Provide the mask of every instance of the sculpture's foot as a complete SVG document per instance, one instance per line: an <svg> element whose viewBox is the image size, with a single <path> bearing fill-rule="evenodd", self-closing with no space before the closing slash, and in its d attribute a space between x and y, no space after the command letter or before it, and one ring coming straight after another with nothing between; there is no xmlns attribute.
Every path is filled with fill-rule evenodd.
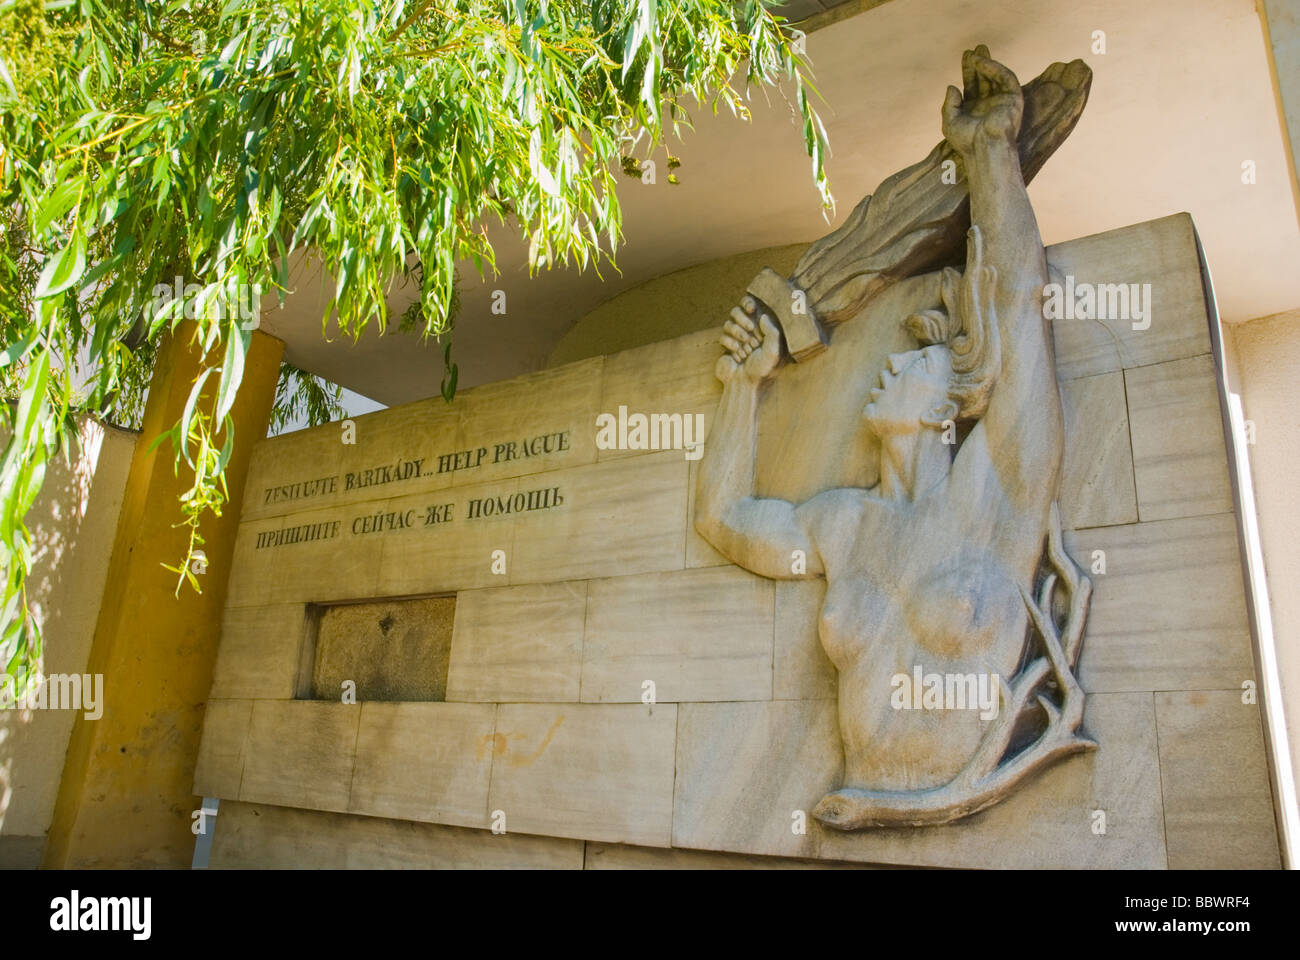
<svg viewBox="0 0 1300 960"><path fill-rule="evenodd" d="M1056 737L1049 743L1042 740L1010 762L997 768L994 774L972 784L961 776L940 787L908 792L866 790L852 787L845 787L825 795L813 810L814 817L828 827L848 831L871 827L910 827L947 824L979 812L1003 799L1020 780L1052 762L1070 754L1095 750L1097 743L1085 737L1067 732Z"/></svg>
<svg viewBox="0 0 1300 960"><path fill-rule="evenodd" d="M813 810L814 816L827 827L847 831L871 827L909 827L946 824L976 812L999 800L1006 790L978 792L959 788L955 782L942 787L912 792L874 791L846 787L825 796Z"/></svg>
<svg viewBox="0 0 1300 960"><path fill-rule="evenodd" d="M844 788L828 794L821 799L813 810L814 817L828 827L848 831L881 824L881 811L874 795L870 792L853 788Z"/></svg>
<svg viewBox="0 0 1300 960"><path fill-rule="evenodd" d="M984 789L974 789L958 780L940 787L910 792L875 791L846 787L825 796L814 809L814 816L828 827L848 831L871 827L912 827L947 824L975 813L997 802L1011 789L1011 783L991 783Z"/></svg>

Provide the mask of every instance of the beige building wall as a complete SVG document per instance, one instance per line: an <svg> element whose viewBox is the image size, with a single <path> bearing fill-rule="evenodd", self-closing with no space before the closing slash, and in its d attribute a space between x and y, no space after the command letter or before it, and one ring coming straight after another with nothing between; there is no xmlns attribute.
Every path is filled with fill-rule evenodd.
<svg viewBox="0 0 1300 960"><path fill-rule="evenodd" d="M1226 328L1235 359L1237 382L1229 386L1241 395L1244 415L1253 429L1253 444L1248 436L1247 451L1250 461L1279 672L1284 696L1283 706L1293 769L1300 771L1300 594L1295 587L1300 574L1300 502L1295 495L1300 478L1300 429L1297 425L1296 381L1300 378L1300 309Z"/></svg>
<svg viewBox="0 0 1300 960"><path fill-rule="evenodd" d="M34 536L35 568L29 583L29 601L43 630L44 649L40 668L43 675L83 673L86 668L129 467L137 434L83 418L78 433L80 444L70 467L58 456L50 463L42 491L27 519ZM40 861L51 819L75 712L67 710L8 710L0 710L0 868L36 867Z"/></svg>

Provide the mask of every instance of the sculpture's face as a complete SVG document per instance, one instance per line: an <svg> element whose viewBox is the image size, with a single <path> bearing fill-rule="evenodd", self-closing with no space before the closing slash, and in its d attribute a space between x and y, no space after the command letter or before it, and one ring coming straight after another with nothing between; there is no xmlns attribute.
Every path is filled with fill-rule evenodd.
<svg viewBox="0 0 1300 960"><path fill-rule="evenodd" d="M879 436L914 433L929 425L934 425L955 414L947 394L952 374L951 355L946 345L938 344L912 351L889 355L885 369L881 371L878 385L872 388L869 401L862 413L869 427Z"/></svg>

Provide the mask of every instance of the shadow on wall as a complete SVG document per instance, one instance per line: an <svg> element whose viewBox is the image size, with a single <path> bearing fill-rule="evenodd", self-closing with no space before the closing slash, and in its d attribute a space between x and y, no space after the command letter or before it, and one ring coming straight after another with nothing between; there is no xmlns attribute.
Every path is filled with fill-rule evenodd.
<svg viewBox="0 0 1300 960"><path fill-rule="evenodd" d="M28 601L42 629L43 641L40 671L43 676L85 673L130 463L137 434L87 419L81 420L70 466L58 456L49 464L42 491L27 518L33 534L34 565L28 588ZM10 709L0 710L0 868L34 868L39 865L57 794L76 710L68 709ZM8 438L0 435L0 447Z"/></svg>

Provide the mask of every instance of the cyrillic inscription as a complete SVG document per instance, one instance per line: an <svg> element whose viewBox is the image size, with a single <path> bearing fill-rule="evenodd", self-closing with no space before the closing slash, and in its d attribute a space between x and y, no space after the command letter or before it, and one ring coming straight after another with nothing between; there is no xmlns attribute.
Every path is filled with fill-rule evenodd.
<svg viewBox="0 0 1300 960"><path fill-rule="evenodd" d="M385 510L352 516L349 529L354 536L391 532L454 522L456 518L456 505L455 501L402 510ZM554 508L565 503L559 487L549 487L503 495L469 498L463 516L468 520ZM258 534L258 548L317 539L329 539L337 534L341 521L330 521L275 531L268 531Z"/></svg>
<svg viewBox="0 0 1300 960"><path fill-rule="evenodd" d="M278 547L291 544L332 539L337 536L341 521L334 520L299 525L258 533L256 549L267 547Z"/></svg>
<svg viewBox="0 0 1300 960"><path fill-rule="evenodd" d="M414 525L416 511L412 509L407 511L381 512L375 514L355 517L352 522L351 528L353 535L361 535L370 533L385 532L400 529L406 529Z"/></svg>
<svg viewBox="0 0 1300 960"><path fill-rule="evenodd" d="M469 501L467 513L468 519L545 509L563 504L563 499L558 487L552 487L517 493L507 497L498 496L494 497L474 498Z"/></svg>

